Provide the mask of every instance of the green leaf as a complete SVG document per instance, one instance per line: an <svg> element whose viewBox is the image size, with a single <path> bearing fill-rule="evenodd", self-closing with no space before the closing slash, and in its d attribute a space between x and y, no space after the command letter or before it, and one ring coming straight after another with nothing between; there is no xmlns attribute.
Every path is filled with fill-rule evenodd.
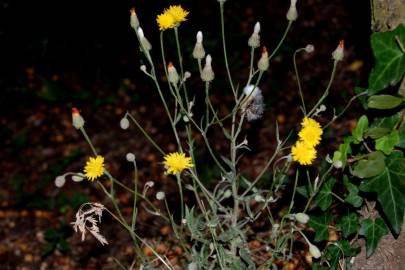
<svg viewBox="0 0 405 270"><path fill-rule="evenodd" d="M395 145L398 147L405 148L405 124L404 124L400 127L399 132L399 142Z"/></svg>
<svg viewBox="0 0 405 270"><path fill-rule="evenodd" d="M379 118L374 119L374 120L370 127L375 128L383 128L387 129L392 130L400 120L401 116L400 117L400 113L397 113L393 115L392 116Z"/></svg>
<svg viewBox="0 0 405 270"><path fill-rule="evenodd" d="M383 171L385 167L385 163L384 161L385 157L384 154L379 151L375 151L367 155L366 159L363 159L359 161L354 165L352 173L355 176L359 178L365 178L372 177L378 175Z"/></svg>
<svg viewBox="0 0 405 270"><path fill-rule="evenodd" d="M388 231L384 222L382 218L378 218L374 220L370 219L366 219L361 222L361 228L359 232L359 234L364 236L366 239L366 251L367 257L368 257L373 254L373 253L377 247L378 243L382 237L388 233Z"/></svg>
<svg viewBox="0 0 405 270"><path fill-rule="evenodd" d="M377 139L382 137L390 133L391 130L387 128L384 128L376 127L374 128L370 128L365 131L364 137L367 138L369 137L373 139Z"/></svg>
<svg viewBox="0 0 405 270"><path fill-rule="evenodd" d="M319 191L319 192L315 198L315 202L324 212L327 208L328 209L332 202L332 195L331 195L333 187L336 182L337 181L333 178L330 178L324 183Z"/></svg>
<svg viewBox="0 0 405 270"><path fill-rule="evenodd" d="M358 194L358 190L359 191L357 186L353 184L349 181L347 176L345 175L343 178L344 184L347 189L349 192L350 193L346 196L345 201L346 202L354 206L355 207L360 207L363 201L362 196L361 198Z"/></svg>
<svg viewBox="0 0 405 270"><path fill-rule="evenodd" d="M297 187L297 192L301 195L306 198L308 198L310 193L309 190L308 186L299 186L301 187Z"/></svg>
<svg viewBox="0 0 405 270"><path fill-rule="evenodd" d="M386 158L386 166L382 173L372 178L363 180L360 185L360 190L366 192L376 192L377 199L395 234L399 234L402 225L404 213L405 205L405 160L403 157L403 153L399 151L394 151L391 155Z"/></svg>
<svg viewBox="0 0 405 270"><path fill-rule="evenodd" d="M396 144L400 142L399 141L400 139L398 130L394 130L389 134L380 138L375 141L375 149L383 152L387 155L391 154Z"/></svg>
<svg viewBox="0 0 405 270"><path fill-rule="evenodd" d="M354 142L357 143L361 142L363 140L363 136L364 132L368 127L369 122L367 116L363 115L363 117L362 115L357 123L356 128L352 131L352 135L354 139Z"/></svg>
<svg viewBox="0 0 405 270"><path fill-rule="evenodd" d="M353 142L353 138L352 137L348 137L344 139L344 143L340 144L339 147L338 151L335 151L332 159L334 162L338 160L340 160L342 163L342 168L343 170L346 165L347 161L347 155L351 153L351 150L350 143Z"/></svg>
<svg viewBox="0 0 405 270"><path fill-rule="evenodd" d="M374 94L380 91L390 85L393 86L399 82L405 72L405 55L394 38L398 36L403 45L405 42L405 25L399 25L394 31L373 33L371 37L371 42L376 64L371 73L369 79L369 88L370 94Z"/></svg>
<svg viewBox="0 0 405 270"><path fill-rule="evenodd" d="M350 213L349 215L341 217L338 221L336 225L337 229L341 231L342 231L344 237L346 238L351 235L357 232L359 225L358 216L354 213Z"/></svg>
<svg viewBox="0 0 405 270"><path fill-rule="evenodd" d="M398 97L390 95L374 95L369 98L368 102L368 106L369 108L378 109L392 109L397 107L404 101L404 97Z"/></svg>
<svg viewBox="0 0 405 270"><path fill-rule="evenodd" d="M329 270L329 269L328 267L324 267L320 265L317 263L316 263L312 265L312 270Z"/></svg>
<svg viewBox="0 0 405 270"><path fill-rule="evenodd" d="M330 243L326 249L324 257L328 260L330 265L328 269L332 270L336 270L341 269L339 264L339 260L344 257L352 257L358 254L360 250L358 247L352 247L348 241L346 240L341 240Z"/></svg>
<svg viewBox="0 0 405 270"><path fill-rule="evenodd" d="M321 216L311 216L309 222L308 221L309 226L313 228L315 232L315 237L313 241L318 242L329 239L329 225L332 221L332 216L328 211Z"/></svg>

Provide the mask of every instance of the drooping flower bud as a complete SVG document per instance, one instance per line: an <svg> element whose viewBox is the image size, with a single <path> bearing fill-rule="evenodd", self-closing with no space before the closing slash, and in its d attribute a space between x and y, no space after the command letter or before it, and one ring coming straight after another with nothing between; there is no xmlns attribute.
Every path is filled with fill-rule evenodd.
<svg viewBox="0 0 405 270"><path fill-rule="evenodd" d="M254 27L254 30L251 36L248 41L248 45L253 48L258 48L260 45L260 34L259 36L260 30L260 24L261 23L257 22Z"/></svg>
<svg viewBox="0 0 405 270"><path fill-rule="evenodd" d="M72 180L75 182L80 182L85 179L85 175L81 174L83 173L80 173L76 174L72 176Z"/></svg>
<svg viewBox="0 0 405 270"><path fill-rule="evenodd" d="M300 223L302 224L306 224L309 220L310 219L308 215L304 213L298 213L294 215L295 219Z"/></svg>
<svg viewBox="0 0 405 270"><path fill-rule="evenodd" d="M141 27L138 27L137 31L140 41L141 44L144 49L148 51L152 49L152 45L150 43L146 38L144 35L144 33Z"/></svg>
<svg viewBox="0 0 405 270"><path fill-rule="evenodd" d="M120 127L125 130L128 129L129 125L129 119L128 121L127 117L123 117L120 121Z"/></svg>
<svg viewBox="0 0 405 270"><path fill-rule="evenodd" d="M212 64L212 59L210 55L208 54L206 57L205 65L202 71L201 75L201 79L205 82L211 82L214 78L215 76L212 67L211 62Z"/></svg>
<svg viewBox="0 0 405 270"><path fill-rule="evenodd" d="M341 40L339 43L339 44L335 50L332 54L332 58L336 61L341 61L343 59L344 55L344 40Z"/></svg>
<svg viewBox="0 0 405 270"><path fill-rule="evenodd" d="M313 258L317 259L321 257L321 253L319 249L314 245L310 243L309 244L309 252Z"/></svg>
<svg viewBox="0 0 405 270"><path fill-rule="evenodd" d="M134 162L136 158L134 154L132 153L127 153L126 156L126 160L129 162Z"/></svg>
<svg viewBox="0 0 405 270"><path fill-rule="evenodd" d="M135 10L135 8L132 8L130 11L131 15L130 16L130 26L136 31L140 24L137 16Z"/></svg>
<svg viewBox="0 0 405 270"><path fill-rule="evenodd" d="M201 31L198 31L196 38L196 43L193 52L193 57L196 59L203 59L205 56L205 51L202 43L203 39L203 35Z"/></svg>
<svg viewBox="0 0 405 270"><path fill-rule="evenodd" d="M287 19L287 20L291 21L295 21L297 19L298 15L296 7L296 4L297 0L291 0L290 5L290 7L286 15Z"/></svg>
<svg viewBox="0 0 405 270"><path fill-rule="evenodd" d="M261 58L259 59L258 64L258 69L261 71L266 71L269 67L269 61L268 52L265 46L264 48L263 46Z"/></svg>
<svg viewBox="0 0 405 270"><path fill-rule="evenodd" d="M172 63L170 61L167 68L168 74L168 81L173 84L177 84L179 80L179 76L176 69Z"/></svg>
<svg viewBox="0 0 405 270"><path fill-rule="evenodd" d="M156 193L156 199L159 200L163 200L165 197L165 193L162 191L160 191Z"/></svg>
<svg viewBox="0 0 405 270"><path fill-rule="evenodd" d="M79 110L76 108L72 108L72 122L73 126L77 129L79 129L83 127L85 122L81 115L80 114Z"/></svg>
<svg viewBox="0 0 405 270"><path fill-rule="evenodd" d="M66 180L64 175L60 176L58 176L56 177L54 182L56 187L60 188L63 187L64 183L65 185Z"/></svg>

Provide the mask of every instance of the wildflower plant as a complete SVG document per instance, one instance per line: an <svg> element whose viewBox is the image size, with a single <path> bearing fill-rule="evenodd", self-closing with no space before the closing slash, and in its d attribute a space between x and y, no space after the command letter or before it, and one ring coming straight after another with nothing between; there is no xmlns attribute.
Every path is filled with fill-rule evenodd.
<svg viewBox="0 0 405 270"><path fill-rule="evenodd" d="M73 126L80 131L89 145L92 153L84 169L84 174L75 174L76 178L87 178L97 185L109 200L112 208L96 203L88 203L78 210L73 228L84 236L88 231L103 245L114 241L101 235L98 225L102 211L108 212L129 234L133 241L136 254L134 265L137 269L178 269L281 269L295 256L296 243L301 242L312 263L321 269L331 261L328 247L323 251L313 243L326 239L332 219L329 214L321 217L312 216L307 213L318 205L325 211L324 205L325 196L340 196L332 192L333 180L331 173L340 160L340 169L348 162L346 158L349 150L343 146L333 158L321 156L317 148L322 146L323 131L342 114L336 115L327 123L322 125L319 116L326 108L323 103L329 94L338 64L344 58L344 46L342 41L332 55L332 70L330 80L322 95L311 108L306 105L295 59L300 52L311 53L315 50L311 44L297 50L292 54L302 115L299 131L293 130L284 138L280 137L277 121L274 125L276 144L275 150L259 173L253 178L249 178L240 170L239 163L244 153L249 150L249 141L242 135L248 121L260 121L264 112L263 93L259 87L264 73L269 69L270 63L283 43L294 21L298 19L297 0L292 0L287 15L287 26L279 42L270 50L271 45L263 46L260 39L261 26L259 22L254 26L252 35L245 40L251 54L247 82L235 83L228 61L224 22L224 0L218 0L223 57L229 88L220 91L229 91L233 98L232 109L226 115L221 114L211 101L210 92L215 90L216 80L223 79L215 76L214 67L221 65L204 49L202 31L197 31L195 47L192 54L200 74L189 74L183 65L183 55L179 37L179 27L191 27L186 24L189 11L180 6L170 6L155 18L160 32L160 59L167 81L163 84L159 79L156 61L149 52L153 49L141 27L142 22L135 11L131 9L130 25L133 29L146 62L139 68L155 86L170 125L176 149L173 153L166 153L131 113L126 113L120 121L121 128L126 130L131 123L135 125L161 156L162 174L168 174L177 184L179 196L178 209L170 209L164 191L155 191L155 198L164 203L164 209L158 209L146 192L153 189L153 182L146 182L142 191L138 190L139 182L137 160L135 154L127 153L126 160L133 164L135 175L132 187L113 177L108 170L108 161L104 167L104 158L98 154L85 129L85 122L78 109L72 111ZM176 266L163 254L158 253L152 243L144 239L137 230L137 215L140 207L171 225L175 240L184 252L185 265ZM196 147L203 147L219 173L214 176L213 186L204 185L200 172L201 161L196 154ZM190 90L187 79L191 76L199 77L205 94L205 110L201 115L193 113L196 93ZM118 188L130 193L134 197L131 216L124 215L116 197L116 192ZM211 130L221 130L228 143L228 153L217 153L212 146ZM167 35L173 35L176 41L177 59L165 59L167 47L164 42ZM337 241L332 244L343 251L335 261L356 254L345 242ZM260 237L251 232L251 224L265 220L266 233ZM288 207L280 212L273 210L283 196L288 196ZM195 197L195 206L185 202L183 193L186 188ZM150 248L153 254L152 259L144 256L142 249L146 247ZM329 161L327 168L314 166L322 159ZM297 192L304 198L305 204L296 204ZM309 226L316 230L315 239L308 236ZM249 243L251 239L259 241L259 246L253 249ZM194 138L198 134L202 139L204 145L197 145ZM261 57L256 60L255 51L262 47ZM355 187L348 185L352 196L357 195ZM364 190L371 190L373 186L364 184ZM58 186L63 186L64 181L58 178ZM109 181L108 189L105 183L103 177ZM307 170L310 165L314 170ZM174 218L175 211L179 218ZM263 181L270 185L262 185Z"/></svg>

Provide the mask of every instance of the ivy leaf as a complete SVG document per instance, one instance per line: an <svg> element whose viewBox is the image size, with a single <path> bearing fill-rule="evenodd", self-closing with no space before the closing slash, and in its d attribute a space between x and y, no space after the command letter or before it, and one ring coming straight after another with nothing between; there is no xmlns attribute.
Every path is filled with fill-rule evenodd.
<svg viewBox="0 0 405 270"><path fill-rule="evenodd" d="M402 44L405 44L405 25L399 25L394 31L373 33L371 37L371 42L376 64L371 73L369 79L369 88L370 94L375 94L390 85L393 86L397 84L403 76L405 72L405 55L394 38L398 36Z"/></svg>
<svg viewBox="0 0 405 270"><path fill-rule="evenodd" d="M359 161L354 165L352 173L355 176L359 178L365 178L372 177L378 175L383 171L385 167L385 163L384 161L385 157L384 154L379 151L376 151L369 154L368 154L366 158Z"/></svg>
<svg viewBox="0 0 405 270"><path fill-rule="evenodd" d="M377 199L394 232L398 235L402 225L404 213L405 205L405 160L403 157L403 153L399 151L394 151L391 155L386 158L386 166L382 173L372 178L363 180L360 185L360 190L366 192L375 192L377 196Z"/></svg>
<svg viewBox="0 0 405 270"><path fill-rule="evenodd" d="M331 195L333 187L336 182L337 181L333 178L330 178L325 182L317 195L315 199L315 203L324 211L327 209L328 209L332 202L332 195Z"/></svg>
<svg viewBox="0 0 405 270"><path fill-rule="evenodd" d="M394 149L395 145L398 143L400 139L398 130L394 130L389 134L380 138L375 141L375 149L383 152L387 155L391 154Z"/></svg>
<svg viewBox="0 0 405 270"><path fill-rule="evenodd" d="M392 109L397 107L404 101L404 97L398 97L390 95L374 95L369 98L368 102L368 106L369 108L378 109Z"/></svg>
<svg viewBox="0 0 405 270"><path fill-rule="evenodd" d="M400 117L400 113L397 113L393 115L388 117L376 118L373 122L370 127L373 128L383 128L387 129L392 130L395 126L400 120L401 116Z"/></svg>
<svg viewBox="0 0 405 270"><path fill-rule="evenodd" d="M301 195L306 198L310 198L309 197L310 192L308 186L299 186L301 187L297 187L297 192Z"/></svg>
<svg viewBox="0 0 405 270"><path fill-rule="evenodd" d="M342 168L343 170L346 165L347 161L347 155L351 153L351 150L350 143L353 142L353 138L352 137L348 137L344 139L344 143L340 144L338 149L339 150L334 152L333 159L332 159L334 162L340 160L342 163Z"/></svg>
<svg viewBox="0 0 405 270"><path fill-rule="evenodd" d="M400 127L399 132L399 142L395 145L398 147L405 148L405 124L404 124Z"/></svg>
<svg viewBox="0 0 405 270"><path fill-rule="evenodd" d="M370 128L366 130L364 135L366 138L369 137L373 139L377 139L382 137L390 133L391 130L387 128L373 127L375 128Z"/></svg>
<svg viewBox="0 0 405 270"><path fill-rule="evenodd" d="M311 216L308 224L311 227L315 230L315 235L314 242L318 242L329 239L329 225L332 221L332 216L328 211L321 216Z"/></svg>
<svg viewBox="0 0 405 270"><path fill-rule="evenodd" d="M340 258L345 257L352 257L356 255L357 255L360 250L358 247L352 247L348 241L346 240L341 240L334 242L329 245L328 246L325 252L325 256L324 256L329 262L330 266L328 269L332 270L336 270L340 269L339 262Z"/></svg>
<svg viewBox="0 0 405 270"><path fill-rule="evenodd" d="M388 233L388 231L384 222L382 218L378 218L374 220L370 219L366 219L361 222L361 227L359 233L359 234L364 236L366 239L366 253L367 257L368 257L373 254L373 253L377 247L378 243L382 237Z"/></svg>
<svg viewBox="0 0 405 270"><path fill-rule="evenodd" d="M341 231L342 231L344 237L346 238L352 234L357 232L359 225L358 216L354 213L350 213L349 215L341 217L338 221L336 225L337 229L338 229Z"/></svg>
<svg viewBox="0 0 405 270"><path fill-rule="evenodd" d="M364 132L368 127L369 122L367 116L363 115L364 116L361 116L355 128L352 132L352 135L354 139L354 143L356 143L356 144L362 141Z"/></svg>
<svg viewBox="0 0 405 270"><path fill-rule="evenodd" d="M343 180L345 186L349 192L350 193L346 196L345 201L346 202L354 206L355 207L360 207L363 201L362 196L361 198L358 194L358 190L359 191L357 186L353 184L349 181L347 176L344 176Z"/></svg>

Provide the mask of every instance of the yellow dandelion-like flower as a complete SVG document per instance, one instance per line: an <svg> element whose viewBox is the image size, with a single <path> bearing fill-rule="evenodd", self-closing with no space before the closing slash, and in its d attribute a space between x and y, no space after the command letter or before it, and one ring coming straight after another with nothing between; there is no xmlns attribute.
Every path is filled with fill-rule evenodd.
<svg viewBox="0 0 405 270"><path fill-rule="evenodd" d="M94 180L104 174L104 159L103 157L98 155L96 158L90 157L85 166L84 171L85 176L91 181L95 181Z"/></svg>
<svg viewBox="0 0 405 270"><path fill-rule="evenodd" d="M178 24L184 21L186 21L186 18L189 13L190 12L184 9L179 5L172 5L174 6L170 6L169 9L165 10L165 13L168 13L173 16L174 19L176 24Z"/></svg>
<svg viewBox="0 0 405 270"><path fill-rule="evenodd" d="M163 31L168 29L173 28L176 26L175 18L171 14L166 11L165 12L157 16L156 20L159 27L159 30Z"/></svg>
<svg viewBox="0 0 405 270"><path fill-rule="evenodd" d="M301 141L297 141L295 145L291 147L293 148L291 150L292 158L293 160L298 162L302 165L310 165L316 157L316 152L315 148L308 145Z"/></svg>
<svg viewBox="0 0 405 270"><path fill-rule="evenodd" d="M186 157L184 153L180 153L174 152L176 153L171 153L164 156L164 161L163 163L166 169L166 173L169 174L175 174L180 173L185 169L192 168L193 166L192 161L190 157Z"/></svg>
<svg viewBox="0 0 405 270"><path fill-rule="evenodd" d="M302 123L303 128L301 130L298 135L301 141L305 142L308 146L313 146L313 147L319 144L321 139L321 135L323 134L323 130L318 122L312 119L305 117Z"/></svg>

